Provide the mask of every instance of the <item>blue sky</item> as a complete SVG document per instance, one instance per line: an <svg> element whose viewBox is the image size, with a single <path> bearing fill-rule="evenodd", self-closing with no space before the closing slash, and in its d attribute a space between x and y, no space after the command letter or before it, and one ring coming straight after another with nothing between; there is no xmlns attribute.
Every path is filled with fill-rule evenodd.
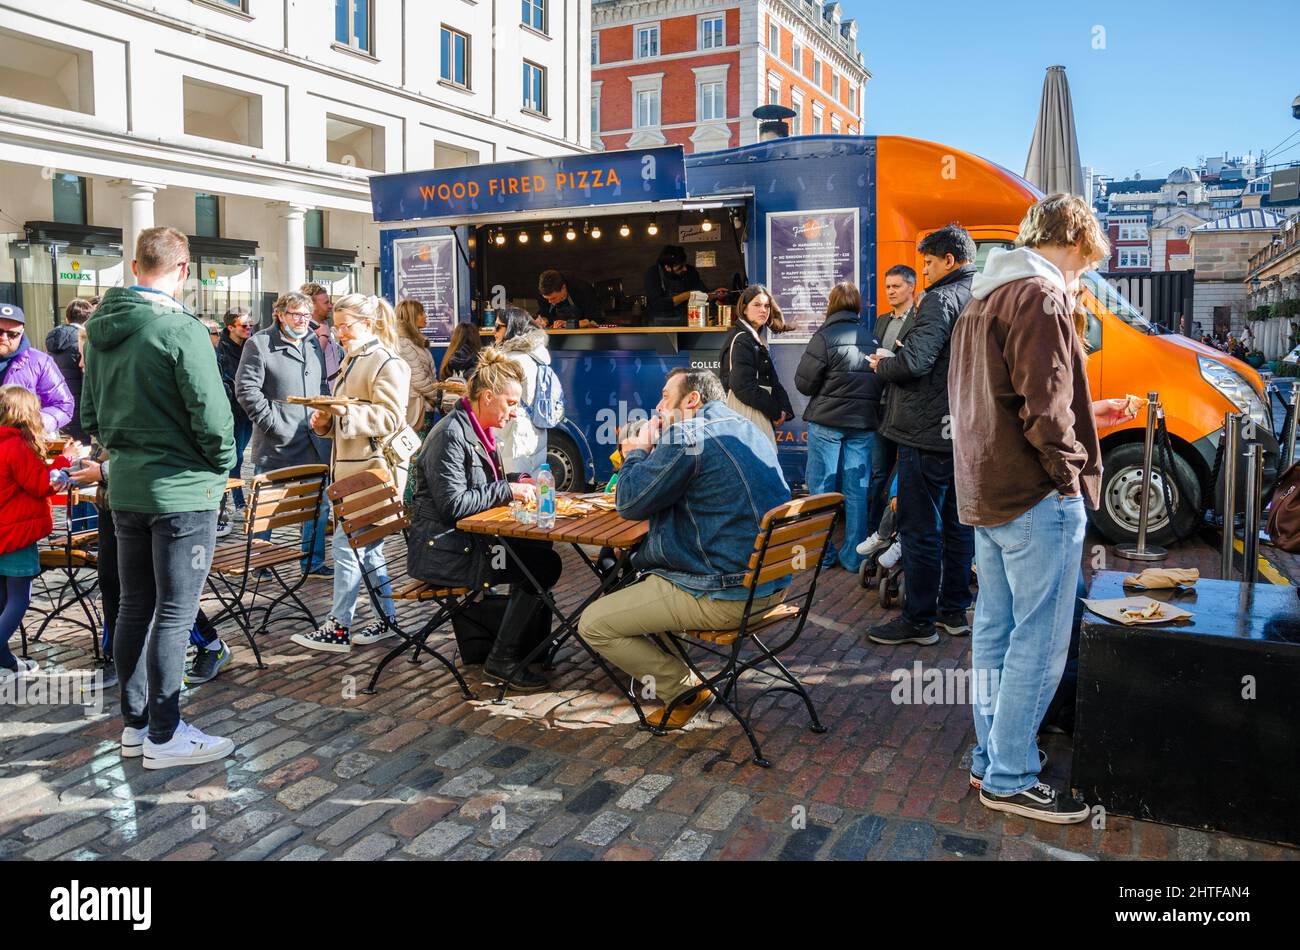
<svg viewBox="0 0 1300 950"><path fill-rule="evenodd" d="M1258 153L1297 133L1275 153L1279 162L1300 161L1300 122L1291 117L1291 100L1300 93L1300 59L1294 46L1300 31L1300 1L1262 0L1247 4L1157 0L1051 2L940 0L917 4L882 0L841 0L844 17L858 19L860 48L873 75L866 92L866 131L873 134L911 134L975 152L1021 174L1032 134L1046 66L1057 64L1067 67L1083 163L1113 177L1162 177L1178 165L1194 165L1198 155ZM1094 50L1094 35L1104 39L1104 48Z"/></svg>

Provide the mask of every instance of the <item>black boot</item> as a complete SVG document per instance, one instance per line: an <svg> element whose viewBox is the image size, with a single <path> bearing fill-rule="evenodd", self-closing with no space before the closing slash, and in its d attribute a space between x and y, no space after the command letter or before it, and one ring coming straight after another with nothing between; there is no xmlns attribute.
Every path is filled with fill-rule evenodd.
<svg viewBox="0 0 1300 950"><path fill-rule="evenodd" d="M532 672L525 666L515 670L532 645L527 642L531 619L534 613L541 605L541 599L523 589L512 589L499 631L483 667L485 674L496 678L497 682L505 681L509 689L525 693L540 691L549 688L549 681L544 677Z"/></svg>

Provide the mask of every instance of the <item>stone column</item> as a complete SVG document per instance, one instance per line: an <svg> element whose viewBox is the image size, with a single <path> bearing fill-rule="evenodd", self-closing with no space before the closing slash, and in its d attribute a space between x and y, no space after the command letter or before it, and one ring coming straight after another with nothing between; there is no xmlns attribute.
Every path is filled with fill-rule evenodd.
<svg viewBox="0 0 1300 950"><path fill-rule="evenodd" d="M155 202L155 194L165 186L134 180L116 180L108 183L120 191L123 197L123 208L124 212L122 234L123 246L124 280L132 277L130 263L134 258L137 239L142 231L155 226L154 206Z"/></svg>
<svg viewBox="0 0 1300 950"><path fill-rule="evenodd" d="M295 290L306 282L305 243L305 214L310 210L307 206L290 202L275 203L281 223L281 251L282 257L281 286L276 289L277 293Z"/></svg>

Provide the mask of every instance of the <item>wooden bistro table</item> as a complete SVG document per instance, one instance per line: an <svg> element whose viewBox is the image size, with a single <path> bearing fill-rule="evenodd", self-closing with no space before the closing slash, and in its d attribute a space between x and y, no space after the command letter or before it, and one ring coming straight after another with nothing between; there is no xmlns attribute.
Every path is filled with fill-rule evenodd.
<svg viewBox="0 0 1300 950"><path fill-rule="evenodd" d="M577 624L582 611L599 598L630 583L635 576L630 566L631 552L644 538L648 530L648 522L626 520L610 509L562 516L557 513L555 526L548 529L516 521L511 509L503 506L461 520L456 524L460 530L503 540L515 539L571 544L599 582L576 609L567 614L561 610L549 591L543 589L509 544L502 546L559 621L549 638L541 642L524 657L511 672L510 679L548 649L548 661L554 657L566 639L573 637L632 703L643 726L646 721L633 688L625 688L619 676L604 659L577 635ZM610 547L619 552L619 560L615 568L602 575L597 564L583 551L584 546ZM502 681L495 703L503 703L509 683ZM560 493L558 497L570 497L580 501L582 497Z"/></svg>

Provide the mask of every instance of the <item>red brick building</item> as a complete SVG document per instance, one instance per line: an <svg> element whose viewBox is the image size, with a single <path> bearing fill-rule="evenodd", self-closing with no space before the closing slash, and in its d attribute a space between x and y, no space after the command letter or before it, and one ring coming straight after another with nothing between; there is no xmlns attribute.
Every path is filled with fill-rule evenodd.
<svg viewBox="0 0 1300 950"><path fill-rule="evenodd" d="M608 150L681 143L688 153L733 147L757 141L757 122L751 114L760 104L777 103L797 110L791 134L859 134L863 127L865 88L871 76L857 47L857 23L841 19L840 4L818 0L592 0L592 146Z"/></svg>

